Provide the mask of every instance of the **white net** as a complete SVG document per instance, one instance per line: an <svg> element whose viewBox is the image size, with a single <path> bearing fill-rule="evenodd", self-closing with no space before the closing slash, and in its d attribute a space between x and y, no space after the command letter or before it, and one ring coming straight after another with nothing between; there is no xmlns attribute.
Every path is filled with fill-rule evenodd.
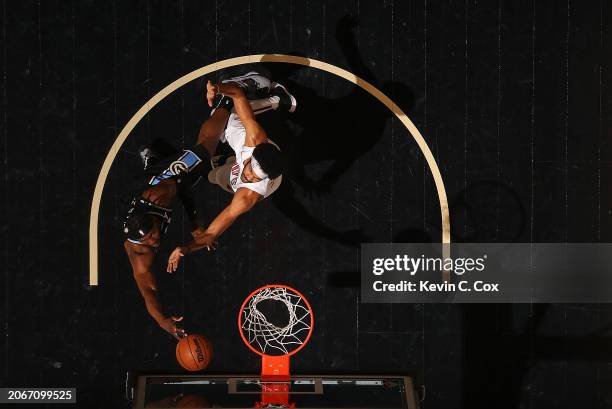
<svg viewBox="0 0 612 409"><path fill-rule="evenodd" d="M242 314L242 323L241 328L249 343L263 353L269 355L279 355L288 354L299 347L306 341L311 328L311 313L305 301L298 295L283 287L266 287L251 297L243 309ZM260 307L263 301L268 301L282 303L288 315L287 325L279 325L273 324Z"/></svg>

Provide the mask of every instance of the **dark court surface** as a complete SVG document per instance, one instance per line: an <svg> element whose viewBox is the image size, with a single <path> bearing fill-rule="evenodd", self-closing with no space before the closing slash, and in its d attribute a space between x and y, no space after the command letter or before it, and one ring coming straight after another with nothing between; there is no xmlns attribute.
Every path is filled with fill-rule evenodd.
<svg viewBox="0 0 612 409"><path fill-rule="evenodd" d="M190 71L224 58L263 53L299 54L334 64L365 78L395 100L422 133L439 165L448 195L454 242L612 242L611 213L612 153L610 103L611 7L607 1L331 1L323 4L315 1L5 1L1 2L0 150L1 284L0 386L76 386L79 408L128 407L123 395L125 371L180 372L174 356L175 341L149 318L133 280L120 233L127 196L140 186L137 146L162 136L180 147L190 147L209 111L203 100L204 79L191 82L160 103L132 132L113 165L103 193L100 217L100 287L88 287L88 221L94 185L107 152L125 123L155 92ZM155 267L166 308L184 319L185 329L207 335L216 349L210 371L258 372L260 360L243 345L236 328L236 313L245 296L260 285L278 281L296 287L310 299L316 318L313 339L291 362L295 372L408 373L427 388L424 408L612 408L612 306L603 305L369 305L359 303L359 242L424 242L440 240L440 211L432 176L415 141L397 119L375 99L344 80L311 68L270 64L264 68L296 94L300 106L293 116L269 112L260 120L290 158L291 166L280 190L243 217L222 236L217 252L191 255L175 275L166 274L162 260L190 233L179 210ZM204 182L197 189L200 210L209 222L227 203L230 195Z"/></svg>

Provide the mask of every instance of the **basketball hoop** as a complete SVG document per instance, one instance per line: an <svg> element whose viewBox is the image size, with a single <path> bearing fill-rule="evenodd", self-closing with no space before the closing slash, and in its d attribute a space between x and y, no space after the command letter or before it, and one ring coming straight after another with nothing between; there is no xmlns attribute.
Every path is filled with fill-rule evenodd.
<svg viewBox="0 0 612 409"><path fill-rule="evenodd" d="M300 292L286 285L274 284L264 286L252 292L244 301L239 311L238 318L238 328L242 339L249 349L262 357L262 368L261 372L262 386L262 402L258 403L256 407L293 407L288 401L289 384L284 383L290 380L290 357L302 349L310 339L313 330L314 318L311 307L308 301Z"/></svg>

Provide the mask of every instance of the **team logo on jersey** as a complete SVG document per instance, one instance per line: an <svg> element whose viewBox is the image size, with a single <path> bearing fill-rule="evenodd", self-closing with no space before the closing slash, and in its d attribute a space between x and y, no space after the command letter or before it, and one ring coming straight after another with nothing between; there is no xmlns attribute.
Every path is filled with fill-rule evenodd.
<svg viewBox="0 0 612 409"><path fill-rule="evenodd" d="M178 160L173 162L172 162L169 167L170 172L175 175L185 172L188 170L188 165L184 162Z"/></svg>
<svg viewBox="0 0 612 409"><path fill-rule="evenodd" d="M150 185L155 185L159 183L163 180L184 173L188 173L194 169L198 164L202 162L201 158L193 152L189 150L185 150L182 155L178 159L174 161L160 174L151 178L149 182Z"/></svg>

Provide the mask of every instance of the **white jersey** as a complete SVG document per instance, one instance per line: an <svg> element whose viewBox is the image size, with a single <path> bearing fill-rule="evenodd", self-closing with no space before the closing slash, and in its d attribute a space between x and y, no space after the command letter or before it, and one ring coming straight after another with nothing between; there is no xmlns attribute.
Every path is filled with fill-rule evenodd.
<svg viewBox="0 0 612 409"><path fill-rule="evenodd" d="M273 179L266 178L254 183L248 182L243 182L241 176L244 169L244 162L251 158L254 147L245 146L246 138L246 130L239 117L235 113L231 113L229 117L227 126L222 140L225 139L235 152L236 160L231 169L229 176L229 184L234 192L241 188L246 188L255 192L261 195L265 198L272 194L280 186L282 179L282 174ZM274 142L269 139L267 141L278 148Z"/></svg>

